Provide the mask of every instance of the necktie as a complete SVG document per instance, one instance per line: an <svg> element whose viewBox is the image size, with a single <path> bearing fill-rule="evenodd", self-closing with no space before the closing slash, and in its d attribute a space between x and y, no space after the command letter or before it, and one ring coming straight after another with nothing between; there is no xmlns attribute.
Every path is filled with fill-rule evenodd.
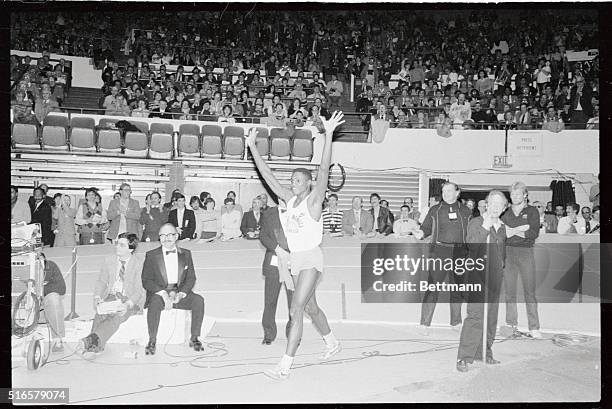
<svg viewBox="0 0 612 409"><path fill-rule="evenodd" d="M119 273L119 276L122 281L124 280L125 268L126 261L122 260L120 260L121 265Z"/></svg>
<svg viewBox="0 0 612 409"><path fill-rule="evenodd" d="M585 229L586 233L589 233L590 231L590 222L587 220L585 223Z"/></svg>
<svg viewBox="0 0 612 409"><path fill-rule="evenodd" d="M171 253L175 253L178 251L175 249L173 250L169 250L165 252L166 255L173 254Z"/></svg>

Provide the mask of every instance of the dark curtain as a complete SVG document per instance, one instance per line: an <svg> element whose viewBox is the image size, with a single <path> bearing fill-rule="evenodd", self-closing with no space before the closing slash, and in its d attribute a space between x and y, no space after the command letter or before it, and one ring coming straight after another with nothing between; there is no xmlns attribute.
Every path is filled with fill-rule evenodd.
<svg viewBox="0 0 612 409"><path fill-rule="evenodd" d="M441 179L431 178L429 181L429 193L428 197L431 197L437 195L441 197L442 193L442 186L446 181L445 179Z"/></svg>
<svg viewBox="0 0 612 409"><path fill-rule="evenodd" d="M570 203L575 203L575 193L571 181L565 181L553 180L550 185L550 189L552 190L552 200L553 208L558 205L562 205L564 207Z"/></svg>

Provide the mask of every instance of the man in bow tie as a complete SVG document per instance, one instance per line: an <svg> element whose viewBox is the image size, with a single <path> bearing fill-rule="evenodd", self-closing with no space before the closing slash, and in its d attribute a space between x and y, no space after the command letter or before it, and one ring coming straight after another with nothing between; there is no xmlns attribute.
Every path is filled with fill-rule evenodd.
<svg viewBox="0 0 612 409"><path fill-rule="evenodd" d="M159 238L162 246L146 253L142 274L142 281L146 294L145 308L147 308L147 320L149 336L149 341L144 352L148 355L155 355L157 335L161 311L174 308L192 311L190 347L197 351L202 350L202 344L199 339L204 315L204 298L192 291L196 280L194 267L190 251L176 247L176 242L179 236L176 227L170 223L166 223L159 229Z"/></svg>

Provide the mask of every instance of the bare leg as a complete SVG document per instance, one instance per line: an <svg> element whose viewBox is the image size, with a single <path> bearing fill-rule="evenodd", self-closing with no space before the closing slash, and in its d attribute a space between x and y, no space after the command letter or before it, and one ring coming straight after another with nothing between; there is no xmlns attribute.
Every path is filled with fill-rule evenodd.
<svg viewBox="0 0 612 409"><path fill-rule="evenodd" d="M304 313L310 300L314 295L317 283L321 273L313 268L311 269L301 270L298 277L293 277L295 285L295 289L290 309L291 323L286 351L286 355L293 357L297 351L298 345L301 339L303 330L303 319ZM314 313L317 318L313 318L313 323L319 332L324 331L329 334L329 328L326 317L318 307L314 308L308 307L310 312ZM316 300L314 306L316 306Z"/></svg>

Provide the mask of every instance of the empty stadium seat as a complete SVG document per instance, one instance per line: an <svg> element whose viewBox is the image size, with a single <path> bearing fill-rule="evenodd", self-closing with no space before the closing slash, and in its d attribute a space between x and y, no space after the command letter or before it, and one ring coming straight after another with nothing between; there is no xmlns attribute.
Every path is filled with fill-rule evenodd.
<svg viewBox="0 0 612 409"><path fill-rule="evenodd" d="M286 129L280 128L272 128L270 131L270 159L284 159L289 160L291 155L291 141Z"/></svg>
<svg viewBox="0 0 612 409"><path fill-rule="evenodd" d="M149 145L148 133L149 129L148 123L136 121L128 121L138 129L138 131L126 131L124 137L125 142L124 145L124 153L126 156L137 157L147 157Z"/></svg>
<svg viewBox="0 0 612 409"><path fill-rule="evenodd" d="M95 119L88 117L72 117L70 123L70 146L72 151L96 151L95 136Z"/></svg>
<svg viewBox="0 0 612 409"><path fill-rule="evenodd" d="M157 159L171 159L173 155L174 145L173 141L174 127L172 124L166 123L152 123L150 129L150 134L149 157Z"/></svg>
<svg viewBox="0 0 612 409"><path fill-rule="evenodd" d="M68 150L67 138L68 126L68 118L64 116L58 116L50 114L43 120L42 135L41 140L43 149L56 150Z"/></svg>
<svg viewBox="0 0 612 409"><path fill-rule="evenodd" d="M244 128L236 126L226 126L224 129L223 147L223 151L224 157L233 158L238 158L242 159L244 156L245 143L244 136Z"/></svg>
<svg viewBox="0 0 612 409"><path fill-rule="evenodd" d="M40 149L40 143L38 135L38 129L37 125L32 124L18 123L14 123L12 127L12 131L11 135L13 144L15 148Z"/></svg>
<svg viewBox="0 0 612 409"><path fill-rule="evenodd" d="M222 128L218 125L203 125L202 130L202 157L216 157L221 158L222 154Z"/></svg>
<svg viewBox="0 0 612 409"><path fill-rule="evenodd" d="M117 119L101 118L98 127L98 152L107 152L120 153L122 149L121 132L119 129L113 128L117 121Z"/></svg>
<svg viewBox="0 0 612 409"><path fill-rule="evenodd" d="M256 147L261 156L265 159L269 159L270 142L269 141L269 132L267 128L262 127L258 127L257 130L258 132L256 138ZM252 157L250 149L249 148L247 155L248 159L251 159Z"/></svg>
<svg viewBox="0 0 612 409"><path fill-rule="evenodd" d="M180 156L191 156L200 157L200 129L199 125L195 124L181 124L179 128L179 144L178 150Z"/></svg>
<svg viewBox="0 0 612 409"><path fill-rule="evenodd" d="M296 129L293 137L293 141L291 155L291 159L310 161L313 155L313 138L311 130L305 129Z"/></svg>

